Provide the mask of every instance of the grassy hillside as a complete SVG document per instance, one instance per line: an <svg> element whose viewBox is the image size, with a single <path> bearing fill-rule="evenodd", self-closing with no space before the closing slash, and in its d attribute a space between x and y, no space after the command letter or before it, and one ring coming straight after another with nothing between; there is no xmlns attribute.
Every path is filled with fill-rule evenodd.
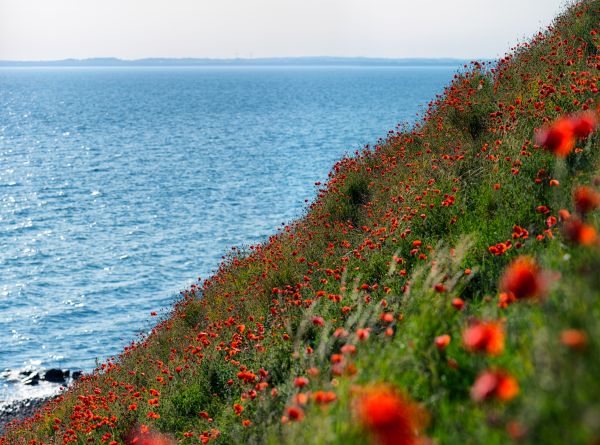
<svg viewBox="0 0 600 445"><path fill-rule="evenodd" d="M503 444L512 442L548 444L600 444L600 243L596 231L600 223L600 138L595 132L598 104L600 0L588 0L567 9L549 29L516 48L497 64L472 63L431 103L424 119L412 128L397 128L376 144L336 164L302 219L282 229L262 245L233 250L213 277L188 289L149 335L106 362L31 420L10 426L0 444L87 443L126 444L270 443L395 444Z"/></svg>

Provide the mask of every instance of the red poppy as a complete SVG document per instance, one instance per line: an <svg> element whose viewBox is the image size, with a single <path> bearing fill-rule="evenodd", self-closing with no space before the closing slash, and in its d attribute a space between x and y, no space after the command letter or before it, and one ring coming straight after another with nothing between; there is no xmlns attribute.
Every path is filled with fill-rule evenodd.
<svg viewBox="0 0 600 445"><path fill-rule="evenodd" d="M356 332L357 338L361 341L367 340L369 337L370 333L370 329L368 328L361 328L363 329L358 329Z"/></svg>
<svg viewBox="0 0 600 445"><path fill-rule="evenodd" d="M138 433L134 434L132 438L127 441L128 445L174 445L177 443L173 439L165 435L140 430Z"/></svg>
<svg viewBox="0 0 600 445"><path fill-rule="evenodd" d="M454 308L458 310L462 310L465 304L464 300L461 300L463 299L456 297L458 298L454 298L451 303Z"/></svg>
<svg viewBox="0 0 600 445"><path fill-rule="evenodd" d="M477 321L463 331L463 343L466 349L473 352L484 352L490 355L498 355L502 353L504 349L504 342L505 334L501 323L494 321L485 322L481 321Z"/></svg>
<svg viewBox="0 0 600 445"><path fill-rule="evenodd" d="M577 137L582 139L586 138L593 132L597 125L597 118L594 112L585 112L574 116L570 119L572 120L573 132Z"/></svg>
<svg viewBox="0 0 600 445"><path fill-rule="evenodd" d="M434 342L436 346L439 350L443 350L447 347L451 340L451 339L450 335L446 334L438 336L437 336L434 341Z"/></svg>
<svg viewBox="0 0 600 445"><path fill-rule="evenodd" d="M517 299L532 299L541 298L546 293L547 284L544 275L533 258L522 256L513 261L506 269L501 279L500 286L502 292L507 292Z"/></svg>
<svg viewBox="0 0 600 445"><path fill-rule="evenodd" d="M293 406L287 408L287 416L290 420L295 421L301 421L304 417L304 412L301 407Z"/></svg>
<svg viewBox="0 0 600 445"><path fill-rule="evenodd" d="M355 413L361 425L372 434L377 443L383 445L414 445L420 443L419 435L427 422L427 416L424 410L405 395L401 394L392 387L385 385L363 388L355 404Z"/></svg>
<svg viewBox="0 0 600 445"><path fill-rule="evenodd" d="M598 235L596 230L593 226L584 223L578 219L573 219L568 221L564 224L563 231L566 238L573 243L587 246L592 245L598 241Z"/></svg>
<svg viewBox="0 0 600 445"><path fill-rule="evenodd" d="M590 187L584 186L580 186L575 189L573 197L575 206L578 212L584 214L594 210L600 207L600 195L597 191Z"/></svg>
<svg viewBox="0 0 600 445"><path fill-rule="evenodd" d="M580 350L585 349L588 343L588 339L587 334L583 331L575 329L566 329L561 332L560 336L560 340L562 344L570 348Z"/></svg>
<svg viewBox="0 0 600 445"><path fill-rule="evenodd" d="M305 377L296 377L294 380L294 386L300 388L304 387L305 386L309 383L309 380Z"/></svg>
<svg viewBox="0 0 600 445"><path fill-rule="evenodd" d="M552 126L544 130L538 132L536 136L536 142L559 157L566 157L574 148L576 141L572 119L567 117L563 117L555 121Z"/></svg>
<svg viewBox="0 0 600 445"><path fill-rule="evenodd" d="M327 404L334 402L337 398L336 394L334 392L330 391L323 391L319 390L314 393L313 396L315 403L322 405Z"/></svg>
<svg viewBox="0 0 600 445"><path fill-rule="evenodd" d="M502 401L508 401L514 398L519 392L519 386L517 380L507 372L502 370L486 370L478 376L474 384L471 389L471 398L476 401L479 402L492 398L496 398Z"/></svg>

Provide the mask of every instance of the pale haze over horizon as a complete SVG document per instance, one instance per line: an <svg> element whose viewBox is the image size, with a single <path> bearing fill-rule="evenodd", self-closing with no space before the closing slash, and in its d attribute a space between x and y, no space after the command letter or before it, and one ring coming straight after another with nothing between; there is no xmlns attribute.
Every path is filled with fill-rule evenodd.
<svg viewBox="0 0 600 445"><path fill-rule="evenodd" d="M549 25L565 4L565 0L427 0L256 0L252 1L228 0L0 0L0 60L56 60L70 58L116 57L126 59L154 57L175 58L234 58L323 56L400 58L417 57L495 58L503 55L511 47Z"/></svg>

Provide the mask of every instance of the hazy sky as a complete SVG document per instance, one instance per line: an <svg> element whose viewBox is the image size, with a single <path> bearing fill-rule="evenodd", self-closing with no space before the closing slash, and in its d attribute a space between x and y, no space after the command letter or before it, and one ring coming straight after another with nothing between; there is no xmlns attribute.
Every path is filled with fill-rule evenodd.
<svg viewBox="0 0 600 445"><path fill-rule="evenodd" d="M564 4L564 0L0 0L0 60L45 60L69 58L108 57L133 58L156 57L243 57L310 56L432 57L489 58L501 55L512 45L548 24Z"/></svg>

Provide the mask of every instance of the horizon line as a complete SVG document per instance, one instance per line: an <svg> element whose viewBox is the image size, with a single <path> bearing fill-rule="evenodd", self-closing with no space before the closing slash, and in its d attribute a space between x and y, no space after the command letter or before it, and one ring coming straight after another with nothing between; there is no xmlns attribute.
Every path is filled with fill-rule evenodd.
<svg viewBox="0 0 600 445"><path fill-rule="evenodd" d="M419 64L460 64L469 63L476 60L480 61L489 61L496 60L491 58L473 59L454 57L406 57L398 58L359 56L275 56L273 57L237 57L221 58L199 57L149 57L133 59L126 59L115 57L70 58L46 60L0 60L0 65L5 66L13 65L18 66L29 66L58 65L62 66L73 65L107 66L114 65L122 66L161 65L165 66L169 64L182 65L251 64L271 64L275 63L292 64L304 63L313 64L325 62L335 64L351 63L376 64L394 64L398 65Z"/></svg>

